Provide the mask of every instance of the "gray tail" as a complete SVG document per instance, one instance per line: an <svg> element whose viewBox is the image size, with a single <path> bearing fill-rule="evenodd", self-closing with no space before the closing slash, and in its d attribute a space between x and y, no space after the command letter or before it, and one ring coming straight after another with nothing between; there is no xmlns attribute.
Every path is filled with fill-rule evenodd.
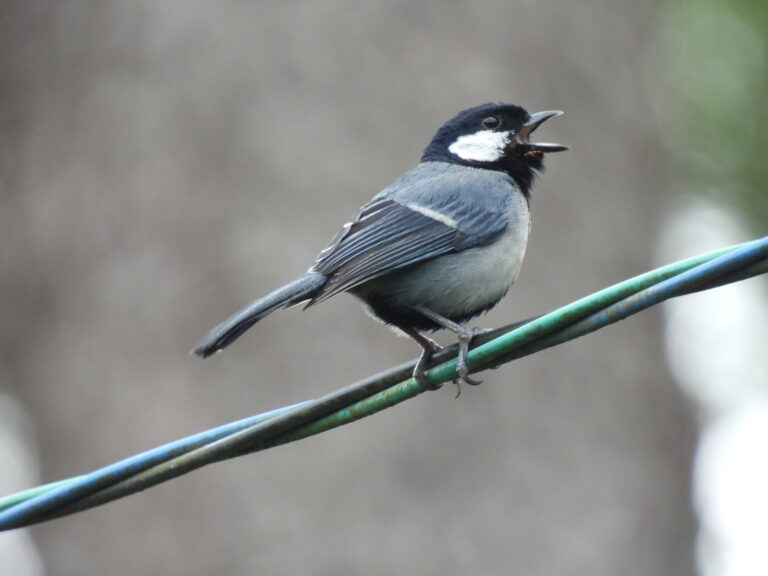
<svg viewBox="0 0 768 576"><path fill-rule="evenodd" d="M201 357L207 357L228 346L258 321L276 310L293 305L308 299L321 287L325 284L327 277L322 274L311 272L298 278L245 307L217 326L202 339L193 350L194 354Z"/></svg>

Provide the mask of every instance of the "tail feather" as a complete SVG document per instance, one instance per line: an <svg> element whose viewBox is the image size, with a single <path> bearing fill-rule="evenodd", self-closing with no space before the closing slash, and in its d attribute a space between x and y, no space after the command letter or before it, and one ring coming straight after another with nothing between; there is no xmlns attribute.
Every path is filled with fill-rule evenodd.
<svg viewBox="0 0 768 576"><path fill-rule="evenodd" d="M321 273L310 272L275 290L267 295L245 307L217 326L202 339L192 351L196 355L205 358L226 347L238 338L254 324L269 314L279 309L294 305L310 298L320 288L325 284L327 277Z"/></svg>

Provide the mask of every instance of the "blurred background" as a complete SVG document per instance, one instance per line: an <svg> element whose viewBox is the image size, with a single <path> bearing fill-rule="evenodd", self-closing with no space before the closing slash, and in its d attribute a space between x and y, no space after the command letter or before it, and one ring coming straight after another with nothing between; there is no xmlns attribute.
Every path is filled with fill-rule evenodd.
<svg viewBox="0 0 768 576"><path fill-rule="evenodd" d="M0 20L0 493L4 494L86 472L162 443L249 415L320 395L417 355L414 345L371 321L352 297L342 295L308 311L293 310L270 317L225 353L204 362L187 354L199 337L236 309L305 269L347 216L415 162L436 128L460 109L491 100L513 101L532 111L561 108L567 114L542 128L540 139L570 144L571 151L554 156L534 192L532 237L522 273L510 296L481 322L489 327L541 313L660 264L766 234L768 5L745 0L642 2L594 0L567 7L555 2L321 2L5 0ZM766 402L768 327L765 281L756 281L674 302L580 340L485 373L485 383L455 399L451 385L366 420L296 444L209 467L122 501L27 530L0 534L0 576L120 574L440 574L739 575L768 573L765 546L768 420Z"/></svg>

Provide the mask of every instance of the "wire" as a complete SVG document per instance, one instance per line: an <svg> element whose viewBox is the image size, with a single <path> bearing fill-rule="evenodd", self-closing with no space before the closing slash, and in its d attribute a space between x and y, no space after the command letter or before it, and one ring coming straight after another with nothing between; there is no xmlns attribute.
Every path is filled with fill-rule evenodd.
<svg viewBox="0 0 768 576"><path fill-rule="evenodd" d="M35 488L0 499L0 530L7 530L49 520L97 506L142 490L209 464L298 440L360 419L425 392L411 377L413 361L368 378L320 398L250 417L164 445L84 475ZM472 373L490 368L585 335L673 297L719 286L768 272L768 237L668 265L624 281L539 317L510 325L476 337L466 360ZM430 384L436 386L456 378L456 345L440 351L432 360L427 377Z"/></svg>

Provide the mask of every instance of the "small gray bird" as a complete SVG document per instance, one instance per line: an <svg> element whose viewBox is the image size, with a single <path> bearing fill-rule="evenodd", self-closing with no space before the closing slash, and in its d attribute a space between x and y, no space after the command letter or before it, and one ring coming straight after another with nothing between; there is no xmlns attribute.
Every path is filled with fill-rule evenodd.
<svg viewBox="0 0 768 576"><path fill-rule="evenodd" d="M563 114L559 111L529 112L513 104L491 103L464 110L441 127L423 153L420 164L384 189L354 215L324 248L306 273L244 308L212 330L194 349L194 353L204 358L228 346L255 323L276 310L304 302L308 307L346 290L361 300L375 317L411 336L423 349L412 376L426 389L425 369L432 354L441 347L422 332L447 329L459 338L457 377L472 385L466 360L471 339L484 330L465 326L465 322L497 305L511 287L520 271L530 229L530 195L536 172L543 171L543 154L569 149L561 144L529 142L529 135L547 119Z"/></svg>

